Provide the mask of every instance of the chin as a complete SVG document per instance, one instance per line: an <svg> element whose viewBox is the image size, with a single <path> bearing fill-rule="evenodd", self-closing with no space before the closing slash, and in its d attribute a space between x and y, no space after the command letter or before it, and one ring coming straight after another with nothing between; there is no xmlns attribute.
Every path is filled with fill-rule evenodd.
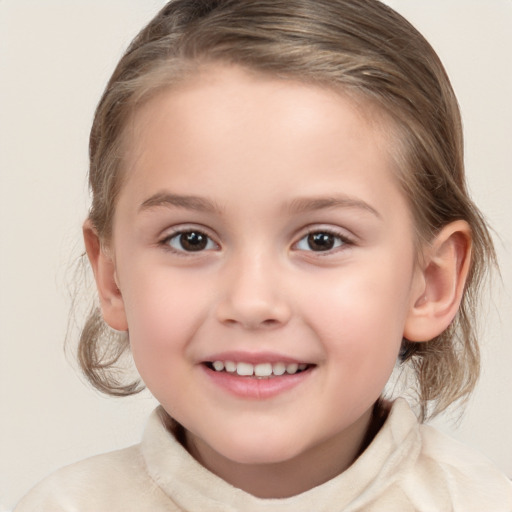
<svg viewBox="0 0 512 512"><path fill-rule="evenodd" d="M300 454L300 450L296 444L290 444L288 438L285 443L283 440L277 439L270 440L264 436L258 436L258 438L249 440L245 439L237 439L231 438L228 443L223 443L215 446L215 444L211 445L213 449L227 459L239 464L253 465L266 464L278 464L292 459Z"/></svg>

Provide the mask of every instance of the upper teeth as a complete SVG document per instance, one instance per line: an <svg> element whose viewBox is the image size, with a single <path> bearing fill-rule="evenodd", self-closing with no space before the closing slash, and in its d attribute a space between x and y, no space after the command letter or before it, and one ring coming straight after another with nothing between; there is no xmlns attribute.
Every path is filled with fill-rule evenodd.
<svg viewBox="0 0 512 512"><path fill-rule="evenodd" d="M242 362L236 363L232 361L216 361L212 363L214 370L219 372L224 370L229 373L236 373L241 376L268 377L272 375L279 376L285 373L290 374L294 374L307 368L307 364L289 363L288 364L280 362L276 363L264 363L254 364Z"/></svg>

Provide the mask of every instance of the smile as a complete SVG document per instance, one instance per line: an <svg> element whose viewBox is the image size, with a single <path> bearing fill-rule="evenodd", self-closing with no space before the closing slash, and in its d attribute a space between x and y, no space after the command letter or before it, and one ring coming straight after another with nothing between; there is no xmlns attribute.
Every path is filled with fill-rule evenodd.
<svg viewBox="0 0 512 512"><path fill-rule="evenodd" d="M307 370L311 365L304 363L289 363L279 362L273 363L267 362L255 364L245 362L223 361L217 360L217 361L205 363L207 367L216 372L223 372L237 375L247 377L268 378L281 376L286 374L293 375Z"/></svg>

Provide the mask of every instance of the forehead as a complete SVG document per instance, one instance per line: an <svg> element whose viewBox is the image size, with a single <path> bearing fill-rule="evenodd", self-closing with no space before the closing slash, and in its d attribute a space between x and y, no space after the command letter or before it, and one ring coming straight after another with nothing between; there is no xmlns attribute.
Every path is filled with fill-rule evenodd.
<svg viewBox="0 0 512 512"><path fill-rule="evenodd" d="M331 88L303 83L297 80L279 79L233 66L216 65L202 68L179 85L161 91L136 111L125 133L125 164L126 180L136 182L139 191L152 186L149 176L155 181L171 174L174 187L184 188L198 172L205 189L221 182L254 181L254 194L263 182L288 182L289 192L293 190L294 182L309 180L309 184L323 193L327 187L351 178L353 187L360 187L380 173L380 179L395 185L389 126L374 104Z"/></svg>
<svg viewBox="0 0 512 512"><path fill-rule="evenodd" d="M188 116L199 114L214 102L219 112L226 107L228 98L233 104L237 100L241 115L245 110L244 105L255 102L278 103L283 107L292 106L299 116L307 111L325 115L330 106L341 101L353 111L360 119L386 139L386 145L392 141L386 137L394 122L387 105L383 108L374 98L361 87L352 87L323 79L314 82L309 79L304 80L294 74L285 73L279 75L221 61L206 61L193 64L173 65L170 70L157 68L148 75L135 96L135 101L126 131L128 136L133 134L133 127L154 116L154 105L172 104L176 110L180 105L186 105L187 109L195 105L196 109L187 111ZM333 118L335 111L326 118ZM147 110L153 111L150 115Z"/></svg>

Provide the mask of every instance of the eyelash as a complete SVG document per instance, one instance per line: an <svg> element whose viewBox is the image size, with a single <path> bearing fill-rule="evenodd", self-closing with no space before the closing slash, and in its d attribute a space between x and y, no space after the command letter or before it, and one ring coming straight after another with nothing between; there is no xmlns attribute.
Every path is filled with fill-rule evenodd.
<svg viewBox="0 0 512 512"><path fill-rule="evenodd" d="M219 245L202 229L187 228L189 229L181 229L169 234L158 243L163 246L168 250L180 256L187 256L192 255L195 253L201 253L207 250L218 249ZM197 250L187 250L183 248L180 238L187 234L191 235L194 234L198 236L206 238L206 246ZM180 248L174 247L170 244L173 240L177 240L182 247ZM207 247L213 244L214 247Z"/></svg>
<svg viewBox="0 0 512 512"><path fill-rule="evenodd" d="M206 251L219 249L219 245L204 230L200 229L189 228L176 231L168 235L158 243L168 250L181 256L191 256L195 253L202 253ZM301 251L315 253L321 256L326 256L343 249L344 246L350 246L355 244L354 240L347 236L335 230L327 228L321 229L315 229L311 228L306 234L293 244L292 249ZM323 250L315 251L311 249L299 248L299 244L304 241L309 245L312 241L307 239L313 235L323 235L334 239L333 246ZM197 250L186 250L183 246L183 241L182 237L187 234L192 235L196 235L196 237L204 237L205 245ZM181 247L176 247L171 244L172 240L177 240Z"/></svg>
<svg viewBox="0 0 512 512"><path fill-rule="evenodd" d="M294 247L298 247L298 246L304 239L307 243L311 242L307 239L313 235L326 235L331 238L335 239L334 246L327 249L318 251L303 249L306 252L316 253L320 256L326 256L342 250L344 246L350 246L355 244L354 240L344 234L332 229L326 228L311 228L299 241L294 244Z"/></svg>

